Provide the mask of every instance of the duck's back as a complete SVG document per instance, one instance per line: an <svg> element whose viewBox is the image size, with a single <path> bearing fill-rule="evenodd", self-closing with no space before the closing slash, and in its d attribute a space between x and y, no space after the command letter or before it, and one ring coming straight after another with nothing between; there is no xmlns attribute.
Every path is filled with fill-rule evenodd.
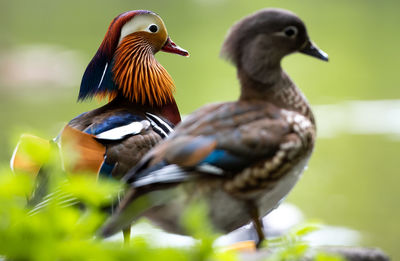
<svg viewBox="0 0 400 261"><path fill-rule="evenodd" d="M76 117L68 123L67 128L73 128L78 135L82 134L79 144L80 147L85 146L86 141L90 143L98 143L100 151L93 153L98 154L105 153L98 171L101 175L119 177L124 174L131 168L154 146L169 134L172 130L173 126L170 122L160 115L159 111L155 109L145 108L138 106L124 106L123 103L112 102L97 109L82 114ZM82 159L87 160L87 155L81 155L87 153L76 147L75 153ZM62 137L65 132L65 128L61 135ZM82 161L79 165L85 165Z"/></svg>

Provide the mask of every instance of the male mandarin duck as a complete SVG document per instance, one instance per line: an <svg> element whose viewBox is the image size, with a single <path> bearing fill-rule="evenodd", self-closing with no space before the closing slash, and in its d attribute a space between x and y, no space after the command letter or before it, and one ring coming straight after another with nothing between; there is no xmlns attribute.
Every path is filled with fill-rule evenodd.
<svg viewBox="0 0 400 261"><path fill-rule="evenodd" d="M170 133L174 125L180 122L180 115L173 96L174 84L171 77L162 65L153 57L158 51L162 51L187 56L188 52L173 43L169 37L163 21L158 15L150 11L142 10L136 10L123 13L114 18L98 50L87 67L82 79L78 100L83 100L94 97L101 98L108 98L110 102L99 108L82 114L70 121L62 131L57 139L61 149L65 169L70 172L91 172L108 176L119 177L136 164L147 151ZM27 164L27 157L22 153L18 153L18 147L14 154L11 164L14 169L20 169L37 173L43 163Z"/></svg>
<svg viewBox="0 0 400 261"><path fill-rule="evenodd" d="M88 159L86 148L81 151L83 162L74 162L74 168L82 170L88 169L115 177L120 177L136 164L147 151L170 133L174 125L180 122L180 115L173 96L174 84L169 74L153 55L159 51L163 51L188 56L188 52L174 44L170 39L163 21L159 16L152 12L141 10L126 12L116 17L111 23L101 45L84 73L78 99L82 100L93 97L109 97L110 102L104 106L89 112L80 115L69 122L61 135L61 142L65 136L68 140L71 134L81 136L81 131L87 134L88 138L79 138L78 144L81 148L85 142L98 142L101 146L100 153L93 153L94 158ZM87 165L91 162L101 161L101 164Z"/></svg>
<svg viewBox="0 0 400 261"><path fill-rule="evenodd" d="M178 233L185 233L179 222L182 210L189 202L201 199L207 203L209 208L209 219L215 228L223 232L229 232L252 221L258 234L258 244L265 238L260 219L278 205L296 183L307 164L314 146L316 131L313 114L304 96L281 67L281 59L287 55L296 52L304 53L326 61L328 57L311 42L303 22L294 14L288 11L277 9L264 9L244 18L232 27L223 45L222 54L236 66L239 80L241 84L241 94L238 101L208 105L196 111L176 127L174 133L146 154L140 163L122 178L129 184L129 189L122 200L118 209L100 230L101 236L109 236L115 233L141 216L145 216L168 231Z"/></svg>

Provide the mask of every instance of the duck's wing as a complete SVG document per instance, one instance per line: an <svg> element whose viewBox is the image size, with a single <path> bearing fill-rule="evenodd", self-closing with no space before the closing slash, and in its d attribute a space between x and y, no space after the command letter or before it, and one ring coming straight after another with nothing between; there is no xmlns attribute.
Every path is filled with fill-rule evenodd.
<svg viewBox="0 0 400 261"><path fill-rule="evenodd" d="M106 236L113 234L134 220L145 209L154 206L153 202L149 199L154 192L191 180L220 178L229 181L233 180L246 170L261 163L271 162L271 169L280 167L283 162L284 157L295 157L311 142L315 131L310 121L305 117L297 113L282 110L270 104L238 102L220 105L212 105L198 111L177 127L173 135L149 152L138 165L123 178L131 187L127 194L121 203L118 211L107 223L103 228L102 233ZM136 208L131 204L140 198L148 203L142 208Z"/></svg>
<svg viewBox="0 0 400 261"><path fill-rule="evenodd" d="M81 171L90 171L94 173L99 173L104 176L120 176L137 163L145 153L149 150L156 144L171 133L173 129L173 125L160 116L150 113L135 113L124 111L111 111L97 116L85 115L84 114L72 120L64 129L60 135L61 147L70 148L69 150L62 149L63 152L76 155L72 164L67 164L69 169L74 172Z"/></svg>

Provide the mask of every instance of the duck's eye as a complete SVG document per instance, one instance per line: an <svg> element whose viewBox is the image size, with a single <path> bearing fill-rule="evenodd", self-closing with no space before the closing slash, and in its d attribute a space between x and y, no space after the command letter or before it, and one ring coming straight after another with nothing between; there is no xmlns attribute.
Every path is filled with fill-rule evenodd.
<svg viewBox="0 0 400 261"><path fill-rule="evenodd" d="M283 32L284 32L285 36L292 38L296 36L298 32L298 29L294 26L289 26L285 28Z"/></svg>
<svg viewBox="0 0 400 261"><path fill-rule="evenodd" d="M156 33L158 30L158 26L154 24L151 24L148 28L149 31L153 33Z"/></svg>

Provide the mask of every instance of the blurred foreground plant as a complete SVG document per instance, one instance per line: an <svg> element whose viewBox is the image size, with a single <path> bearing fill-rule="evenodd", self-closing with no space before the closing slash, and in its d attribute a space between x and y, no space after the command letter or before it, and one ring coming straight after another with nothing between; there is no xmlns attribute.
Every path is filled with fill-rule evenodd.
<svg viewBox="0 0 400 261"><path fill-rule="evenodd" d="M336 255L321 252L317 252L311 248L308 242L304 240L304 237L320 228L319 224L310 222L310 223L300 225L285 235L275 238L267 240L264 245L273 250L272 254L265 261L284 261L303 260L304 256L309 258L306 260L322 261L345 261L344 259Z"/></svg>
<svg viewBox="0 0 400 261"><path fill-rule="evenodd" d="M46 174L46 191L48 195L42 198L39 207L29 206L26 201L37 187L38 176L21 173L14 174L6 168L0 169L0 257L9 260L31 260L35 261L60 260L158 260L214 260L231 261L240 259L235 253L214 248L214 241L217 237L207 219L207 206L201 202L194 205L189 205L183 214L182 223L189 234L198 239L194 246L182 248L155 248L151 242L139 237L134 237L130 245L124 245L120 242L105 241L96 237L96 232L108 215L101 209L112 204L122 188L120 183L112 179L98 179L91 174L73 175L66 175L60 168L60 163L56 153L48 154L48 150L36 148L41 144L27 142L22 145L27 157L31 157L40 164L47 162L41 171ZM302 240L303 236L315 230L316 226L305 226L284 236L268 241L268 261L300 260L311 252L308 244ZM342 260L325 254L316 254L316 261L337 261Z"/></svg>
<svg viewBox="0 0 400 261"><path fill-rule="evenodd" d="M189 230L195 234L200 239L198 244L192 248L177 249L171 248L153 248L150 242L140 238L135 238L129 246L122 246L121 242L104 241L95 237L96 231L107 216L101 210L101 206L109 204L113 201L121 188L119 183L111 180L98 180L88 175L72 176L66 181L62 174L52 173L57 176L50 184L49 191L52 196L46 198L46 204L38 211L33 212L27 207L26 199L34 187L34 177L25 174L15 175L4 169L0 174L0 257L12 260L36 260L40 261L55 260L204 260L236 260L232 254L215 252L212 247L214 238L210 230L204 230L205 214L200 215L201 209L194 207L188 211L185 219ZM62 204L66 200L66 195L74 197L84 204L85 208L79 208L75 205Z"/></svg>

